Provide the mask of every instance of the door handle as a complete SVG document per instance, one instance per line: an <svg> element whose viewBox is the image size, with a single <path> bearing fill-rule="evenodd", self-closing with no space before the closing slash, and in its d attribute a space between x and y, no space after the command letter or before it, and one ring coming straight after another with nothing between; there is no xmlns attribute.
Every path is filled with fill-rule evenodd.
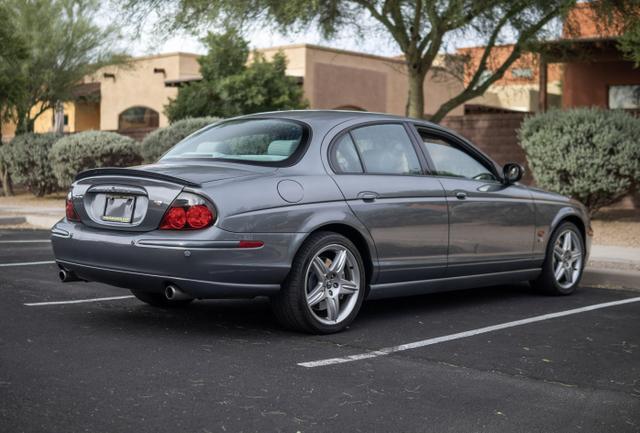
<svg viewBox="0 0 640 433"><path fill-rule="evenodd" d="M363 191L365 192L360 192L357 196L357 197L365 202L372 202L376 200L379 196L377 193L369 191Z"/></svg>
<svg viewBox="0 0 640 433"><path fill-rule="evenodd" d="M466 199L467 195L465 192L461 191L457 191L455 194L457 199L462 200Z"/></svg>

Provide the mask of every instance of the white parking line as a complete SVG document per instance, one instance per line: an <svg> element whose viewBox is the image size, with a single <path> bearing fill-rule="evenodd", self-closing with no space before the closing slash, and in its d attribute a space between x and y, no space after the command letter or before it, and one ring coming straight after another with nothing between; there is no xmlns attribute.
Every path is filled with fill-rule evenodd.
<svg viewBox="0 0 640 433"><path fill-rule="evenodd" d="M24 243L48 243L52 242L48 239L44 240L0 240L0 244L5 244Z"/></svg>
<svg viewBox="0 0 640 433"><path fill-rule="evenodd" d="M390 347L383 348L378 350L343 357L333 358L315 361L298 363L299 366L310 368L346 363L388 355L393 353L423 347L491 332L537 322L581 313L604 308L637 302L640 302L640 297L636 297L626 299L598 304L552 313L536 316L514 321L457 333Z"/></svg>
<svg viewBox="0 0 640 433"><path fill-rule="evenodd" d="M8 263L4 263L0 264L0 267L5 267L24 266L36 265L49 264L53 264L57 262L53 261L36 261L34 262L28 262Z"/></svg>
<svg viewBox="0 0 640 433"><path fill-rule="evenodd" d="M106 297L102 298L82 299L78 300L62 301L45 302L29 303L24 303L25 306L41 306L54 305L75 304L82 303L97 302L119 300L133 298L135 297L132 295L125 295L127 296Z"/></svg>

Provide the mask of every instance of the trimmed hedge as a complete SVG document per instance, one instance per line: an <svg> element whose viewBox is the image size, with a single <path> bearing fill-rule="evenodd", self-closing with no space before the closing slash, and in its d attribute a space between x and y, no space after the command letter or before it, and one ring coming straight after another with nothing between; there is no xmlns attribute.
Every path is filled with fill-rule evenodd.
<svg viewBox="0 0 640 433"><path fill-rule="evenodd" d="M103 167L125 167L139 164L143 161L140 152L140 145L132 139L113 132L99 131L87 131L67 136L57 141L53 146L50 153L52 168L60 187L68 187L79 172L92 168Z"/></svg>
<svg viewBox="0 0 640 433"><path fill-rule="evenodd" d="M8 144L2 146L3 159L7 166L13 182L24 185L36 196L42 196L57 190L58 184L52 169L49 156L50 151L55 142L61 138L63 134L50 133L40 134L28 133L17 136Z"/></svg>
<svg viewBox="0 0 640 433"><path fill-rule="evenodd" d="M212 117L202 117L200 118L189 118L178 121L166 127L158 129L147 135L141 144L141 153L145 162L148 163L156 162L162 155L177 143L192 133L219 120L218 118Z"/></svg>
<svg viewBox="0 0 640 433"><path fill-rule="evenodd" d="M521 144L527 155L528 162L536 182L540 187L573 197L582 202L592 214L601 208L612 204L631 192L640 178L640 120L622 111L604 110L593 108L582 108L564 111L554 110L525 119L519 132Z"/></svg>

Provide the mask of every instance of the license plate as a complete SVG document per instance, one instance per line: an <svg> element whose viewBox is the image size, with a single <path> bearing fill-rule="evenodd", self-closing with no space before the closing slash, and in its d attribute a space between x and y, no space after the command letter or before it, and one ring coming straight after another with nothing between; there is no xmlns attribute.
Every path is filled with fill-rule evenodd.
<svg viewBox="0 0 640 433"><path fill-rule="evenodd" d="M135 206L136 200L135 196L108 195L106 196L104 213L102 217L102 220L110 222L131 223Z"/></svg>

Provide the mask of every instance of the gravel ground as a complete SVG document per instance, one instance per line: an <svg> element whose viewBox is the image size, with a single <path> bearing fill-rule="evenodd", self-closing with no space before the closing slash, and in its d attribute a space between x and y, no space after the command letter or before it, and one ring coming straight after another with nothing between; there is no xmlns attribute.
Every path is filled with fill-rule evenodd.
<svg viewBox="0 0 640 433"><path fill-rule="evenodd" d="M631 247L640 247L640 210L610 210L608 211L603 211L593 219L592 224L594 231L594 244L605 245L611 245Z"/></svg>

